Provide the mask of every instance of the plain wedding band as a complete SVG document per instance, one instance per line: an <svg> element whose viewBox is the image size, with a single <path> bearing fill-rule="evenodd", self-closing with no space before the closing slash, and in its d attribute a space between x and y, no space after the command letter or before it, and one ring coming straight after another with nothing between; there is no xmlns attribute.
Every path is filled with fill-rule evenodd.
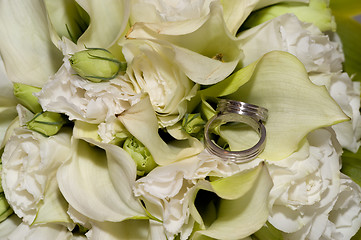
<svg viewBox="0 0 361 240"><path fill-rule="evenodd" d="M268 109L255 105L238 101L225 99L220 99L217 106L216 115L211 118L207 123L204 130L205 145L209 152L225 160L233 162L238 164L248 162L255 158L264 150L266 139L266 130L263 122L267 120L268 114ZM248 149L240 151L229 151L222 148L216 144L211 140L209 131L213 128L229 122L237 122L246 124L253 128L258 134L260 138L258 142L255 145Z"/></svg>

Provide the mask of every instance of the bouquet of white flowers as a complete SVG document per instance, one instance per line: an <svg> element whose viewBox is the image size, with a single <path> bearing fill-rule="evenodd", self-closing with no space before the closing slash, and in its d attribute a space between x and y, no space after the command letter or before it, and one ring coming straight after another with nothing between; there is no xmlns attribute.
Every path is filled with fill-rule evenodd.
<svg viewBox="0 0 361 240"><path fill-rule="evenodd" d="M0 0L0 107L1 115L0 130L1 148L0 239L83 239L100 240L133 239L268 239L351 239L361 227L361 176L357 171L361 168L360 70L359 65L361 26L351 17L361 12L359 1L323 0L86 0Z"/></svg>

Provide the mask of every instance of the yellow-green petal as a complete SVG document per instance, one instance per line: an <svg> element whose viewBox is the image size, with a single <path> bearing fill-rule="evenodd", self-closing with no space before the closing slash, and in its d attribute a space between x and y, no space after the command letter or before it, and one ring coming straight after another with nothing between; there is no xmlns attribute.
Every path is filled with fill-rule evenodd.
<svg viewBox="0 0 361 240"><path fill-rule="evenodd" d="M300 141L310 132L315 129L332 125L341 122L349 120L338 105L330 96L325 87L317 86L310 81L307 73L303 65L297 58L290 54L285 52L273 51L263 56L258 62L251 79L233 94L226 97L232 99L239 100L264 107L269 110L269 117L265 124L267 132L266 145L264 152L259 157L271 160L280 160L285 158L298 149ZM253 130L245 131L241 131L234 128L227 130L227 127L223 127L221 133L222 137L226 139L230 146L234 150L247 148L254 144L257 140L258 136Z"/></svg>

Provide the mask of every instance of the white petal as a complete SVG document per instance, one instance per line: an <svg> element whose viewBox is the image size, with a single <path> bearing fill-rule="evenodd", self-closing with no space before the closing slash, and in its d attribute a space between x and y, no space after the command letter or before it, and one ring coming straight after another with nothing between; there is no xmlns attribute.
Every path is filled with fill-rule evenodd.
<svg viewBox="0 0 361 240"><path fill-rule="evenodd" d="M8 76L11 81L41 87L47 81L49 76L55 72L61 64L62 54L53 44L50 38L48 27L47 17L45 8L43 1L37 0L31 2L18 0L12 1L2 1L0 7L0 20L1 24L0 33L0 46L1 54L3 58Z"/></svg>

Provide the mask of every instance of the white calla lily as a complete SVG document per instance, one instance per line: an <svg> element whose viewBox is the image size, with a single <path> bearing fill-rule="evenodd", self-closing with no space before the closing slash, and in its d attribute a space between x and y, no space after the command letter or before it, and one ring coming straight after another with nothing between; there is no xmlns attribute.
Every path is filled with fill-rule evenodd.
<svg viewBox="0 0 361 240"><path fill-rule="evenodd" d="M159 165L164 165L190 157L195 155L202 151L204 147L202 143L195 138L190 138L183 140L175 141L168 143L164 142L162 138L159 136L158 131L159 124L149 98L147 95L145 98L118 116L118 117L128 131L137 139L147 147L153 157L155 162Z"/></svg>
<svg viewBox="0 0 361 240"><path fill-rule="evenodd" d="M285 158L298 149L300 141L311 131L318 128L331 125L349 120L336 103L330 96L325 87L317 86L310 81L307 73L301 62L290 53L274 51L267 54L258 61L252 76L249 81L242 86L233 94L231 94L229 98L243 101L265 107L269 112L269 116L265 124L267 131L267 142L264 152L258 157L270 160L279 160ZM244 146L252 146L257 140L258 135L252 130L244 131L240 130L242 134L233 127L223 127L221 134L227 141L230 145L231 149L244 149Z"/></svg>
<svg viewBox="0 0 361 240"><path fill-rule="evenodd" d="M0 58L0 117L0 141L3 141L4 135L5 137L6 130L10 124L16 116L16 109L17 101L13 93L13 87L11 82L7 76L7 74L5 68L4 63L1 57Z"/></svg>
<svg viewBox="0 0 361 240"><path fill-rule="evenodd" d="M90 240L107 240L130 239L154 239L165 240L167 239L163 231L157 231L159 226L155 224L150 223L149 220L127 220L122 222L94 222L92 227L89 232L86 233L87 238Z"/></svg>
<svg viewBox="0 0 361 240"><path fill-rule="evenodd" d="M59 189L55 174L49 179L48 184L45 190L43 201L39 204L39 208L35 218L32 224L56 223L60 223L66 226L70 229L74 228L74 224L67 213L68 208L68 204L62 195Z"/></svg>
<svg viewBox="0 0 361 240"><path fill-rule="evenodd" d="M127 35L127 38L146 39L160 40L175 51L174 61L191 80L197 83L206 85L213 84L222 80L230 74L234 70L242 56L241 52L237 46L237 41L229 32L225 25L222 13L222 8L219 2L210 2L210 13L202 18L196 19L196 22L192 21L183 23L173 22L167 22L159 24L145 23L137 23L133 25L130 31ZM185 29L181 33L176 29Z"/></svg>
<svg viewBox="0 0 361 240"><path fill-rule="evenodd" d="M55 224L38 225L30 226L24 223L21 223L18 227L9 234L3 238L1 239L12 240L24 239L31 240L46 240L50 239L59 240L69 240L73 239L73 235L66 227L61 225Z"/></svg>
<svg viewBox="0 0 361 240"><path fill-rule="evenodd" d="M22 222L20 218L15 214L12 215L7 218L7 219L0 223L0 238L3 239L17 228L21 223Z"/></svg>
<svg viewBox="0 0 361 240"><path fill-rule="evenodd" d="M245 21L252 11L271 5L281 2L283 2L283 0L241 0L242 1L234 0L220 0L223 8L223 13L226 24L231 33L235 35L244 21ZM308 0L295 0L291 1L289 0L286 2L308 2Z"/></svg>
<svg viewBox="0 0 361 240"><path fill-rule="evenodd" d="M17 0L15 1L3 1L0 5L0 21L2 26L0 30L1 39L0 40L0 49L2 57L5 63L5 67L9 78L12 82L18 82L39 87L43 86L50 75L54 74L61 64L62 54L53 44L51 40L48 26L46 10L43 1L39 0L29 2L25 1Z"/></svg>
<svg viewBox="0 0 361 240"><path fill-rule="evenodd" d="M218 188L224 184L220 183L214 183L217 187L214 189L203 184L204 186L200 185L199 187L209 191L213 191L217 194L226 196L232 200L221 199L219 203L219 207L217 211L217 218L208 226L203 226L204 230L195 231L194 239L202 239L202 235L217 239L243 239L261 228L267 220L269 214L268 207L268 198L269 192L273 185L272 181L266 167L261 164L256 169L244 174L244 173L226 178L218 180L222 182L225 181L231 183L225 188ZM252 184L252 188L242 188L236 195L229 190L236 185L243 184L247 185L248 183ZM193 209L192 213L196 218L197 214Z"/></svg>
<svg viewBox="0 0 361 240"><path fill-rule="evenodd" d="M106 0L100 2L96 0L87 1L83 0L77 0L77 2L89 15L90 19L90 23L88 29L84 33L78 40L78 45L80 46L84 45L88 47L97 47L108 48L115 44L127 28L130 11L130 0ZM112 7L105 7L110 6Z"/></svg>
<svg viewBox="0 0 361 240"><path fill-rule="evenodd" d="M128 26L128 21L130 10L130 1L126 0L108 0L100 2L98 1L86 1L82 0L74 1L67 1L63 0L57 1L50 1L46 0L45 3L49 17L50 22L53 28L52 36L54 44L58 47L60 39L64 36L76 42L78 46L109 48L112 47L125 31ZM111 8L103 7L105 6L112 6Z"/></svg>
<svg viewBox="0 0 361 240"><path fill-rule="evenodd" d="M83 140L73 139L73 143L74 153L69 161L62 165L57 172L57 178L60 190L66 200L76 211L89 218L98 221L110 221L115 222L122 221L129 218L144 218L145 214L139 201L133 195L132 188L135 182L136 174L136 167L134 162L128 154L121 148L114 145L98 143L92 140L88 139L89 143ZM90 146L90 143L95 146Z"/></svg>

